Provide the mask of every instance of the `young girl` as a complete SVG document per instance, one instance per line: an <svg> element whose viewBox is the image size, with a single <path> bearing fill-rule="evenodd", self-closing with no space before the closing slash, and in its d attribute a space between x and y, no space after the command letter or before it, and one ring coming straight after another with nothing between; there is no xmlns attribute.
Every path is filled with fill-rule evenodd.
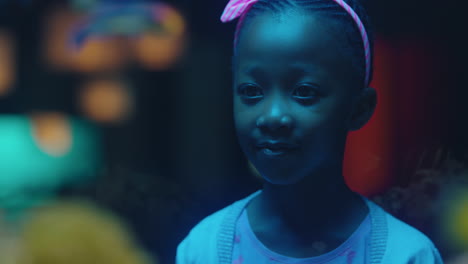
<svg viewBox="0 0 468 264"><path fill-rule="evenodd" d="M243 151L264 179L263 189L217 212L201 221L179 245L176 260L178 264L198 264L327 263L339 264L360 263L419 263L423 264L442 263L440 255L430 240L420 232L391 216L371 201L348 189L342 175L342 163L347 133L362 127L371 118L376 102L376 93L369 85L372 73L372 39L369 35L368 19L360 3L355 0L230 0L220 20L226 22L240 17L235 35L233 63L234 118L239 141Z"/></svg>

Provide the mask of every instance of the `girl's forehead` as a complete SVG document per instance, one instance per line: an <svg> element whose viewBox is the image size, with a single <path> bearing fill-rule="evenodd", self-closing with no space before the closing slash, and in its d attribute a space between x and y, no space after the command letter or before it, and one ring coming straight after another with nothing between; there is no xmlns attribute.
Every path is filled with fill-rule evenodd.
<svg viewBox="0 0 468 264"><path fill-rule="evenodd" d="M246 26L241 32L234 61L234 72L237 79L253 69L264 73L271 78L282 76L289 76L293 72L297 73L298 68L304 72L300 76L313 76L325 81L342 84L354 82L356 77L351 58L342 47L348 43L347 39L338 33L339 29L337 24L327 17L306 13L285 13L281 14L265 13L253 18L246 22Z"/></svg>
<svg viewBox="0 0 468 264"><path fill-rule="evenodd" d="M313 58L316 62L329 64L337 60L343 60L346 56L342 56L339 46L346 40L338 34L336 25L329 19L320 15L316 15L302 11L290 11L292 12L274 13L264 13L249 20L242 32L237 47L237 54L239 58L255 59L270 59L273 61L279 57L289 59L308 59Z"/></svg>

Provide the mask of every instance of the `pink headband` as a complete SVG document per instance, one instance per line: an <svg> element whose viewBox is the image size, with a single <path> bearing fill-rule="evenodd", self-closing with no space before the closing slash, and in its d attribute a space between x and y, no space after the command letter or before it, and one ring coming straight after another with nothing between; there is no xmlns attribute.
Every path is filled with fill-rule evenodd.
<svg viewBox="0 0 468 264"><path fill-rule="evenodd" d="M332 0L345 9L351 16L357 25L358 27L363 41L365 54L365 68L366 72L365 81L365 85L367 86L369 81L370 75L370 65L371 67L370 58L370 47L368 38L366 30L362 22L358 16L355 12L347 3L342 0ZM221 22L228 22L233 20L243 15L246 10L258 0L230 0L225 8L221 17Z"/></svg>

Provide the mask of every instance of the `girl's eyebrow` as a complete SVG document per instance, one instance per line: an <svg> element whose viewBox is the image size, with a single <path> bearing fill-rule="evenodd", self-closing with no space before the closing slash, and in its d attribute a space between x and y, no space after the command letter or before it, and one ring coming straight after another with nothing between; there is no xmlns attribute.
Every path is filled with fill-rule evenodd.
<svg viewBox="0 0 468 264"><path fill-rule="evenodd" d="M287 67L288 71L289 71L295 74L308 74L312 73L312 72L309 67L305 64L301 63L294 63L284 67ZM241 71L245 74L252 76L257 76L262 75L265 73L264 72L261 68L256 65L251 65L253 66L247 66Z"/></svg>
<svg viewBox="0 0 468 264"><path fill-rule="evenodd" d="M261 69L258 65L251 65L253 66L249 66L242 70L242 71L245 75L249 76L254 79L258 81L264 81L268 80L267 72L266 71Z"/></svg>
<svg viewBox="0 0 468 264"><path fill-rule="evenodd" d="M243 69L242 71L244 74L253 76L254 75L258 75L261 71L259 67L255 65L251 65L253 66L248 66Z"/></svg>
<svg viewBox="0 0 468 264"><path fill-rule="evenodd" d="M242 68L242 73L251 78L257 82L262 83L267 83L271 80L269 80L268 72L257 65L253 64L255 65L246 66L243 70Z"/></svg>

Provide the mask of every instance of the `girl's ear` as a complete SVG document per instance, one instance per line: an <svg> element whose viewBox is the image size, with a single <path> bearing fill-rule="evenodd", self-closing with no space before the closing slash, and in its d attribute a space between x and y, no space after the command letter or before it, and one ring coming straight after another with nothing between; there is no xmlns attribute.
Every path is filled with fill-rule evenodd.
<svg viewBox="0 0 468 264"><path fill-rule="evenodd" d="M370 87L366 87L368 88L363 89L360 94L356 101L352 111L351 119L349 123L348 130L353 131L357 130L364 126L370 119L374 113L377 101L377 97L375 89Z"/></svg>

